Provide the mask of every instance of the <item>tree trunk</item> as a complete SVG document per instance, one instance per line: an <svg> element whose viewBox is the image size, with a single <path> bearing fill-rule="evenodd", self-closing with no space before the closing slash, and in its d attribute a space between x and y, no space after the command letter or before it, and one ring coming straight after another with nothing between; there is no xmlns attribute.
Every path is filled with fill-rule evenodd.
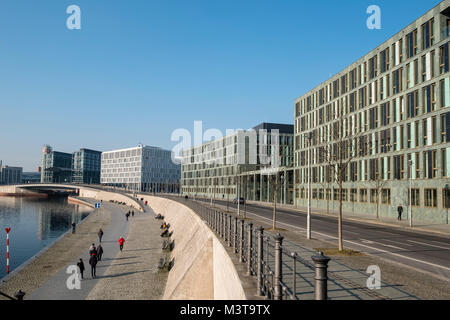
<svg viewBox="0 0 450 320"><path fill-rule="evenodd" d="M343 247L342 230L342 211L343 201L342 196L343 198L342 190L343 192L342 184L342 182L339 187L339 193L340 191L339 200L339 205L338 224L338 237L339 247L339 251L343 251Z"/></svg>

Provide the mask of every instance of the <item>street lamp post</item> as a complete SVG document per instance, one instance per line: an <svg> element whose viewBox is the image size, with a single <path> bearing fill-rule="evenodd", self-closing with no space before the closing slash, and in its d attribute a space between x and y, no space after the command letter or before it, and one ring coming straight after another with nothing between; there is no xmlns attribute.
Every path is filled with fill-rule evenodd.
<svg viewBox="0 0 450 320"><path fill-rule="evenodd" d="M407 161L409 162L409 226L412 227L412 160Z"/></svg>
<svg viewBox="0 0 450 320"><path fill-rule="evenodd" d="M311 140L314 136L313 132L310 132L306 134L306 138L308 139L308 195L307 216L307 239L311 239L311 164L310 166L311 158Z"/></svg>

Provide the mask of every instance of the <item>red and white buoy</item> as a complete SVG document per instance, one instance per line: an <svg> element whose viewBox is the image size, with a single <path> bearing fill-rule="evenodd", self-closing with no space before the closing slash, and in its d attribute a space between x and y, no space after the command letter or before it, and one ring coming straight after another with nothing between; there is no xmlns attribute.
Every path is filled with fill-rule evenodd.
<svg viewBox="0 0 450 320"><path fill-rule="evenodd" d="M5 230L7 234L7 243L6 241L7 247L7 274L9 274L9 233L11 229L12 228L5 228Z"/></svg>

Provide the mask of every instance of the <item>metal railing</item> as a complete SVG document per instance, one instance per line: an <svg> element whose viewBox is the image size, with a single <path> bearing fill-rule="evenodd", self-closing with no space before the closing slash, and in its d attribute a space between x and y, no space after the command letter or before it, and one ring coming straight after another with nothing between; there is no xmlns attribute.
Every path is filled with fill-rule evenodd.
<svg viewBox="0 0 450 320"><path fill-rule="evenodd" d="M247 275L256 277L257 290L256 294L272 300L281 300L286 299L299 300L298 285L300 281L308 283L314 290L315 300L327 300L327 286L328 278L327 273L328 263L330 259L319 252L317 256L311 256L312 262L304 259L298 253L283 246L283 236L266 234L261 226L255 228L253 224L228 213L223 212L217 209L208 207L203 203L177 196L165 195L163 197L180 202L196 212L217 235L237 256L240 263L247 264ZM301 265L303 271L299 270Z"/></svg>

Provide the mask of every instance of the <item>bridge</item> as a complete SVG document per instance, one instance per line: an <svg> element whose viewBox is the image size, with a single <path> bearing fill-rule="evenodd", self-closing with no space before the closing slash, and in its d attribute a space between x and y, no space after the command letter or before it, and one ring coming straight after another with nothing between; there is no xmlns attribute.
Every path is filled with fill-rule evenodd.
<svg viewBox="0 0 450 320"><path fill-rule="evenodd" d="M113 201L122 202L141 211L144 211L138 200L134 198L122 189L116 189L103 187L99 185L66 184L48 183L40 183L38 184L24 184L0 186L0 196L26 197L41 196L51 194L58 194L75 195L86 198L92 198L98 200Z"/></svg>

